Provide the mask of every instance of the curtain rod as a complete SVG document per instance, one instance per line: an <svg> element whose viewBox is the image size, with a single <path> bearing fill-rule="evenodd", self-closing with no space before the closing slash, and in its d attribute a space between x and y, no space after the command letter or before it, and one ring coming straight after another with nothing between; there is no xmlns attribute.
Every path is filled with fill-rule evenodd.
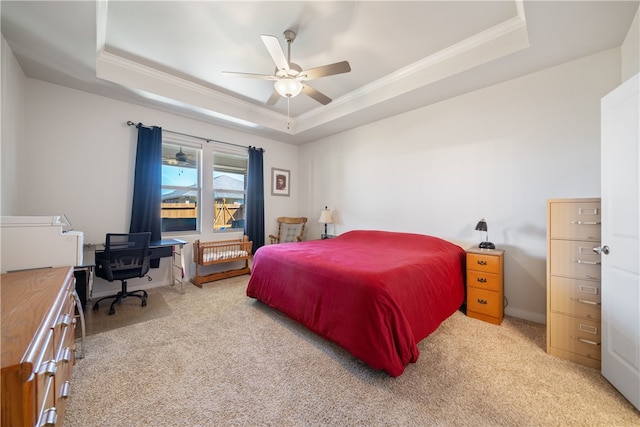
<svg viewBox="0 0 640 427"><path fill-rule="evenodd" d="M246 146L232 143L213 139L201 137L197 136L170 130L163 129L162 128L163 132L167 132L179 135L188 137L202 140L208 143L213 142L234 146L244 148L251 148L251 146ZM138 127L138 124L131 121L127 121L126 124L129 126ZM253 147L261 151L265 152L267 151L262 148ZM144 127L148 127L141 123L139 124Z"/></svg>

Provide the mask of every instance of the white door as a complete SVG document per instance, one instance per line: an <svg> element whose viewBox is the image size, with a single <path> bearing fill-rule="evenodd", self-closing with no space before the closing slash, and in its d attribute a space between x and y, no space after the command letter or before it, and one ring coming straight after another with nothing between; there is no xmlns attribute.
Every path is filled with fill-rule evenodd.
<svg viewBox="0 0 640 427"><path fill-rule="evenodd" d="M640 74L630 79L602 99L602 160L602 257L602 373L636 408L640 409L640 108Z"/></svg>

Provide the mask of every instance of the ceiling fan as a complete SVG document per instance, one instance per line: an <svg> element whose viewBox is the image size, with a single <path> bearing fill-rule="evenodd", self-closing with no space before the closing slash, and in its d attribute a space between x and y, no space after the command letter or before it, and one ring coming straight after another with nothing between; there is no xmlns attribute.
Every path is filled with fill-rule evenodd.
<svg viewBox="0 0 640 427"><path fill-rule="evenodd" d="M262 35L261 37L276 66L275 75L268 75L223 71L223 75L270 80L274 81L274 93L265 104L274 105L280 97L291 98L303 93L324 105L328 104L332 99L308 85L307 81L323 77L350 72L351 68L348 62L344 61L304 70L297 64L291 62L291 45L297 34L292 30L287 30L283 33L288 46L288 56L285 56L277 37L270 35Z"/></svg>
<svg viewBox="0 0 640 427"><path fill-rule="evenodd" d="M190 158L193 154L185 153L182 149L182 147L180 147L179 151L175 153L176 154L171 156L167 155L165 156L163 152L163 164L175 166L195 166L196 162Z"/></svg>

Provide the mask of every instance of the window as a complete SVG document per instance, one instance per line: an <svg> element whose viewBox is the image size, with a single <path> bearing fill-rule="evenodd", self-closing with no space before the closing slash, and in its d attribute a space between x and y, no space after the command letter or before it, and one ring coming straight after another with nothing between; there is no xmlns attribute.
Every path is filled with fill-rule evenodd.
<svg viewBox="0 0 640 427"><path fill-rule="evenodd" d="M233 229L244 229L245 223L245 203L248 159L246 155L234 155L230 154L214 153L213 178L214 222L214 231Z"/></svg>
<svg viewBox="0 0 640 427"><path fill-rule="evenodd" d="M162 196L162 232L192 232L198 229L199 205L200 191L199 169L201 154L201 149L196 147L163 141L162 148L162 187L161 192Z"/></svg>

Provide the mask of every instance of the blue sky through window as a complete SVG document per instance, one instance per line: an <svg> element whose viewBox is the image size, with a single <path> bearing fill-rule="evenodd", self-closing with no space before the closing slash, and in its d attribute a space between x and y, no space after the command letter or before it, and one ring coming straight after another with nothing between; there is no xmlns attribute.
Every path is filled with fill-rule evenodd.
<svg viewBox="0 0 640 427"><path fill-rule="evenodd" d="M162 165L162 186L197 187L197 169L170 165Z"/></svg>

